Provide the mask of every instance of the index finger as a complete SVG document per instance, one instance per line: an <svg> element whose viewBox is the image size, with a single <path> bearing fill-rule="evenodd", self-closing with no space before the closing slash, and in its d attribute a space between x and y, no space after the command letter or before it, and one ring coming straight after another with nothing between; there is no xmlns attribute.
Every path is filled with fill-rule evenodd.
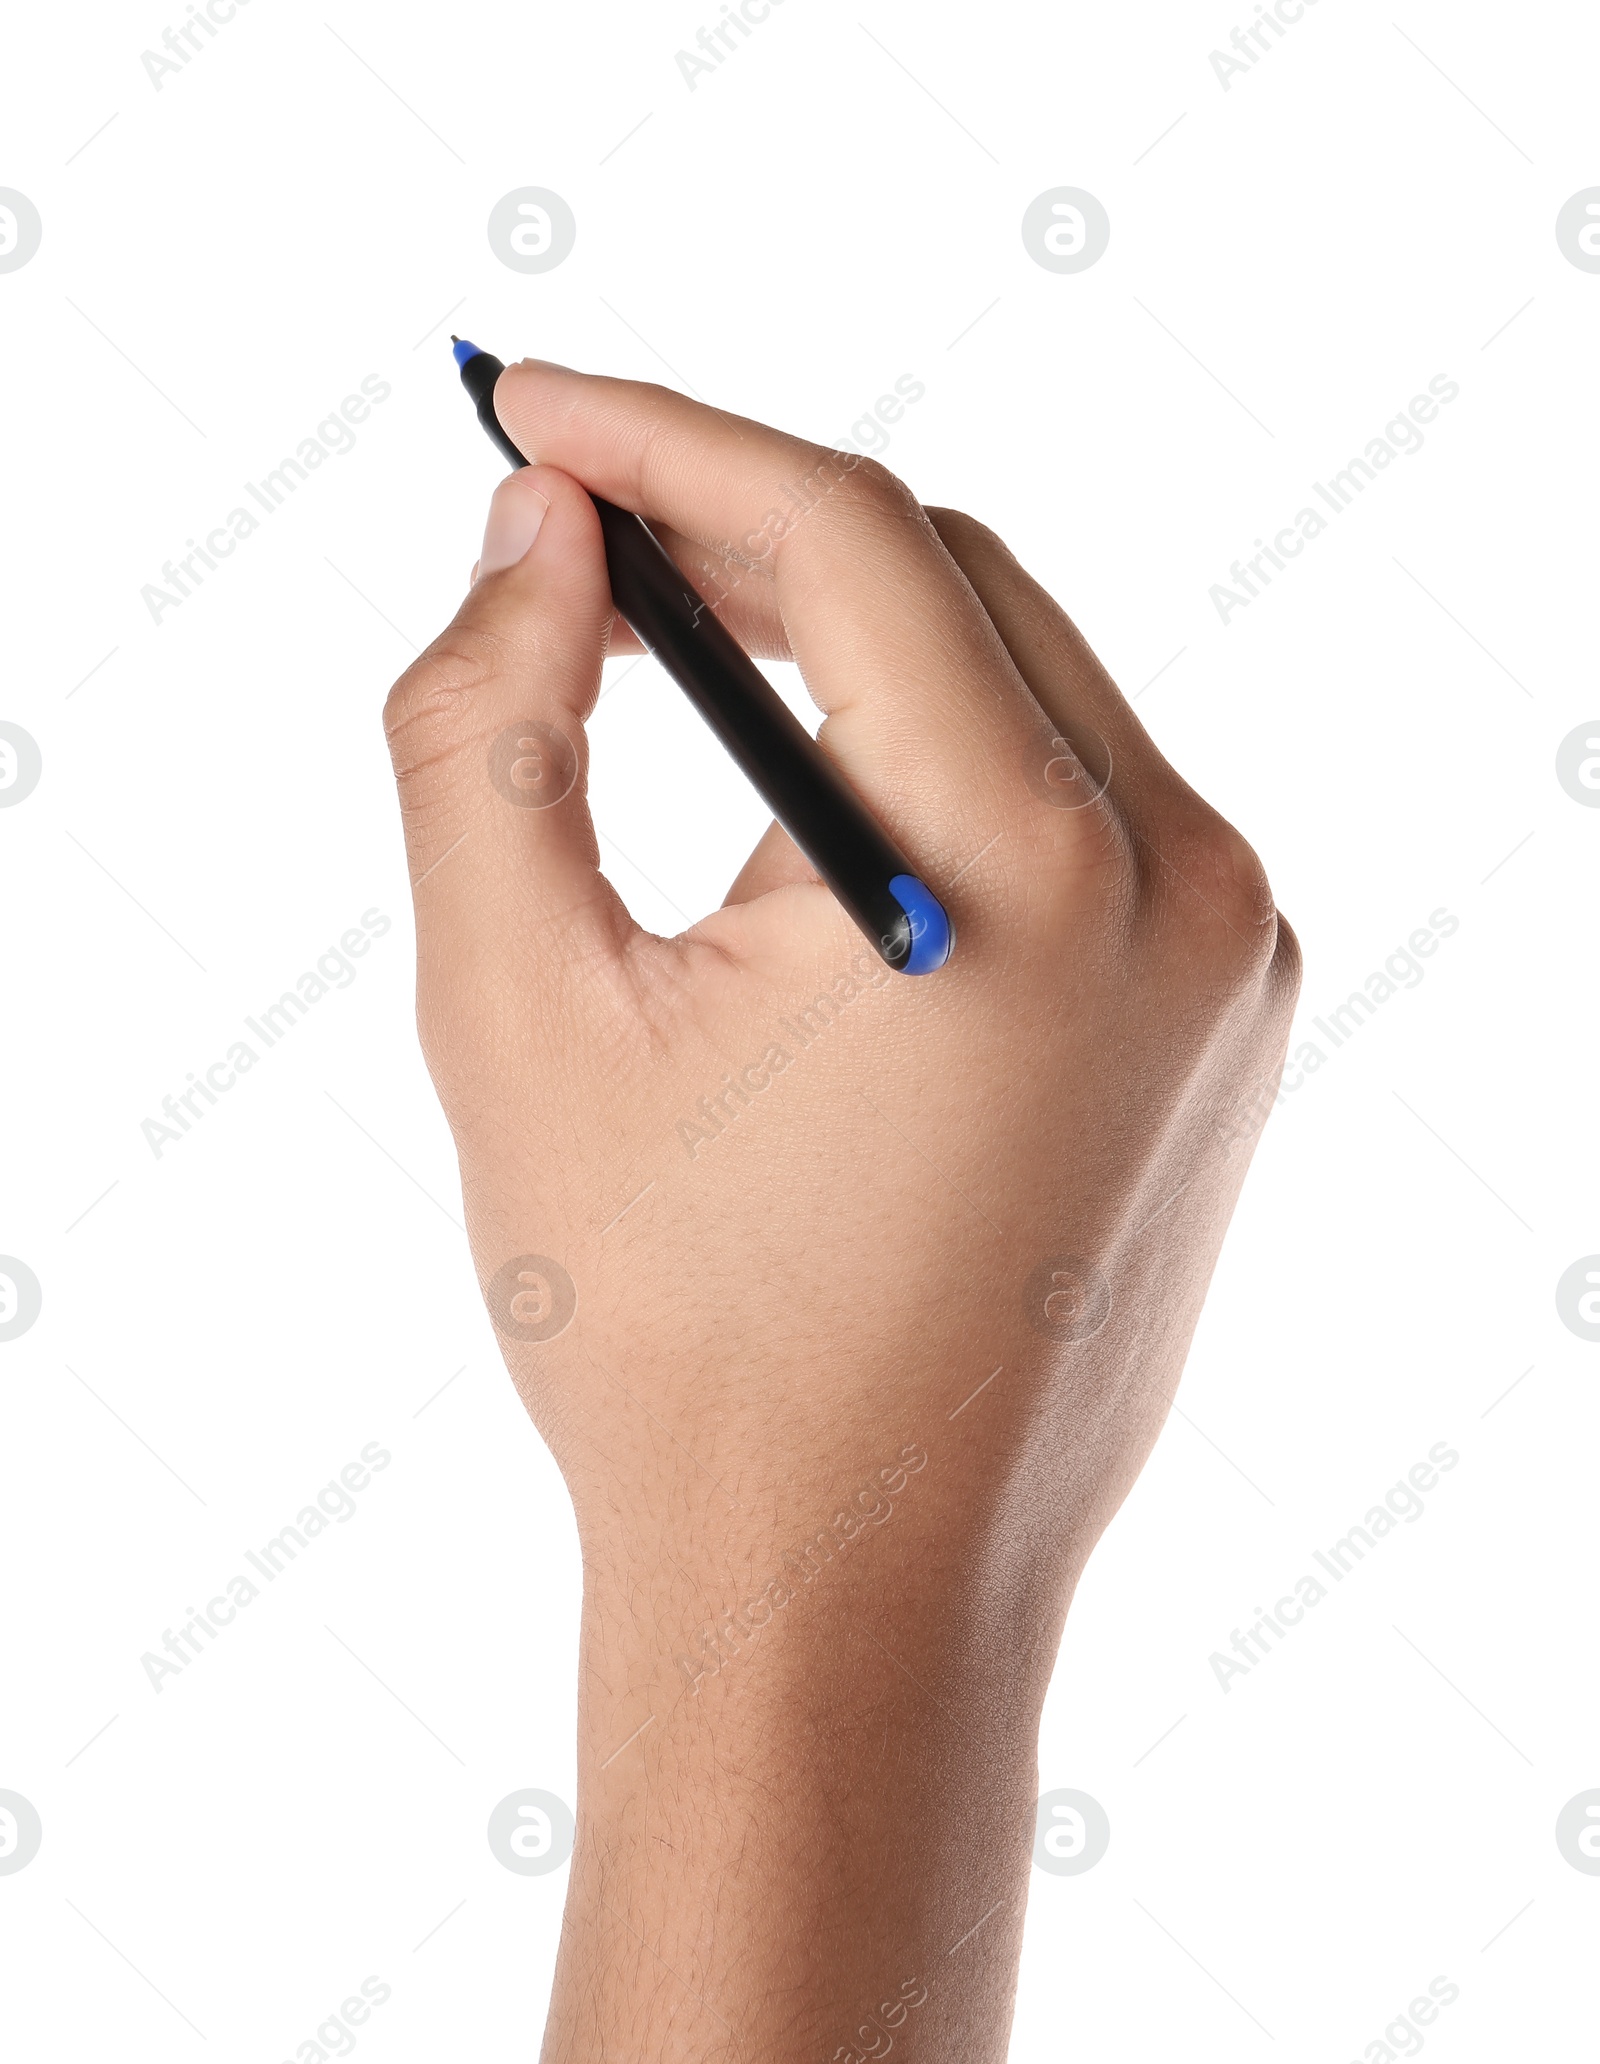
<svg viewBox="0 0 1600 2064"><path fill-rule="evenodd" d="M909 832L945 838L993 820L1022 744L1039 728L1040 714L985 611L909 490L878 464L700 404L656 386L582 374L538 361L508 366L495 388L495 410L522 451L574 473L593 492L771 578L784 627L811 694L829 718L822 735L862 793Z"/></svg>

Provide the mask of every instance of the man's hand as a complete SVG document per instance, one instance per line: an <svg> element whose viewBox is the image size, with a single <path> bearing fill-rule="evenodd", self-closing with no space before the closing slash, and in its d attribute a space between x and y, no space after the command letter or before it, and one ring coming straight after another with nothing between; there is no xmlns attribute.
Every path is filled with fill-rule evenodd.
<svg viewBox="0 0 1600 2064"><path fill-rule="evenodd" d="M977 2064L1005 2053L1033 1831L1036 1726L1074 1581L1161 1429L1249 1154L1239 1104L1277 1074L1298 979L1296 948L1250 846L1169 768L1068 619L982 525L919 503L886 471L650 388L526 362L502 376L497 412L533 464L496 490L477 578L455 621L397 683L386 711L415 889L421 1041L458 1146L473 1252L510 1371L571 1488L585 1561L578 1836L545 2056L852 2060L887 2050ZM671 941L642 933L600 872L582 771L603 654L634 646L614 613L589 489L647 518L747 650L796 662L825 716L821 740L954 917L955 956L928 979L890 975L777 827L759 843L719 911Z"/></svg>

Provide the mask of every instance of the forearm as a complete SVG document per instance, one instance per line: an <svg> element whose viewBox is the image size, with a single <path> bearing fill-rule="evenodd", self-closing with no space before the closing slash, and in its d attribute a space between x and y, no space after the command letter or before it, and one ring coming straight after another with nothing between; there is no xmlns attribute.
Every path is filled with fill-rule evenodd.
<svg viewBox="0 0 1600 2064"><path fill-rule="evenodd" d="M900 1517L823 1562L773 1543L771 1580L758 1568L722 1596L651 1572L620 1590L605 1578L586 1597L580 1725L580 1826L545 2054L553 2061L626 2054L689 2060L725 2055L824 2064L883 2053L893 2039L907 2057L1003 2058L1009 2028L1034 1827L1037 1721L1060 1626L1055 1602L1025 1583L1008 1586L1035 1638L1021 1642L1014 1612L984 1604L993 1561L976 1544L934 1543Z"/></svg>

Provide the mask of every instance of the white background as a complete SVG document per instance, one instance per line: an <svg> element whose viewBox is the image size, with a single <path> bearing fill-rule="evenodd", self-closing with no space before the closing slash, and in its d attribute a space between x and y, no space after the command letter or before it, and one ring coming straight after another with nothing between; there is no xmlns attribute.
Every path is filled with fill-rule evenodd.
<svg viewBox="0 0 1600 2064"><path fill-rule="evenodd" d="M1600 1241L1593 1182L1593 866L1600 819L1557 785L1557 745L1600 710L1591 643L1599 277L1557 250L1558 206L1600 179L1593 106L1600 24L1586 9L1323 0L1225 91L1208 60L1238 19L1220 6L958 9L790 0L691 92L674 60L716 9L253 0L158 91L140 63L172 16L90 2L15 14L0 97L1 173L43 216L39 255L0 279L6 409L4 697L44 754L38 791L0 817L10 995L1 1245L41 1279L43 1316L0 1352L4 1694L0 1782L38 1808L44 1846L0 1887L7 2045L28 2059L289 2058L369 1973L393 1989L359 2037L375 2061L534 2052L567 1875L512 1876L484 1840L489 1809L522 1785L571 1796L577 1555L562 1486L503 1374L466 1253L451 1149L413 1040L408 888L378 714L389 680L455 608L499 467L457 385L446 336L689 387L725 406L835 442L902 373L926 383L884 456L922 495L991 522L1075 615L1173 759L1254 841L1307 949L1300 1027L1330 1055L1268 1125L1166 1436L1080 1588L1044 1724L1040 1783L1089 1791L1111 1817L1110 1852L1084 1876L1034 1875L1013 2057L1381 2059L1383 2029L1440 1975L1460 1990L1425 2035L1440 2060L1583 2054L1599 1883L1558 1853L1556 1812L1599 1780L1591 1529L1600 1351L1560 1323L1554 1284ZM762 813L673 689L646 663L607 693L595 720L594 808L616 882L644 922L669 931L721 898ZM1328 532L1224 627L1207 591L1442 372L1461 394ZM157 1694L139 1661L372 1440L394 1459L304 1557ZM159 625L139 592L372 373L393 387L357 436ZM158 1159L140 1127L370 908L394 922L338 989ZM1441 1440L1460 1463L1269 1658L1222 1690L1208 1661ZM507 270L484 235L493 202L522 185L554 188L577 215L575 252L547 275ZM1113 224L1106 257L1071 277L1035 265L1018 233L1026 204L1060 184L1093 191ZM1337 1052L1313 1027L1438 908L1460 926L1405 989Z"/></svg>

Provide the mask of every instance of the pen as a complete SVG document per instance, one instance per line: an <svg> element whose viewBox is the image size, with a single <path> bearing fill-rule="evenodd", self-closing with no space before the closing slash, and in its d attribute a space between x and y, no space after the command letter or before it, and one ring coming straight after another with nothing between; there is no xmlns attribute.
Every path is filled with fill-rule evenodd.
<svg viewBox="0 0 1600 2064"><path fill-rule="evenodd" d="M846 911L891 968L909 975L931 973L946 963L953 945L953 929L943 906L866 809L843 776L693 587L643 519L593 495L602 528L613 600L646 649L675 680ZM492 397L504 363L467 340L452 337L453 355L484 430L515 468L529 463L499 423Z"/></svg>

